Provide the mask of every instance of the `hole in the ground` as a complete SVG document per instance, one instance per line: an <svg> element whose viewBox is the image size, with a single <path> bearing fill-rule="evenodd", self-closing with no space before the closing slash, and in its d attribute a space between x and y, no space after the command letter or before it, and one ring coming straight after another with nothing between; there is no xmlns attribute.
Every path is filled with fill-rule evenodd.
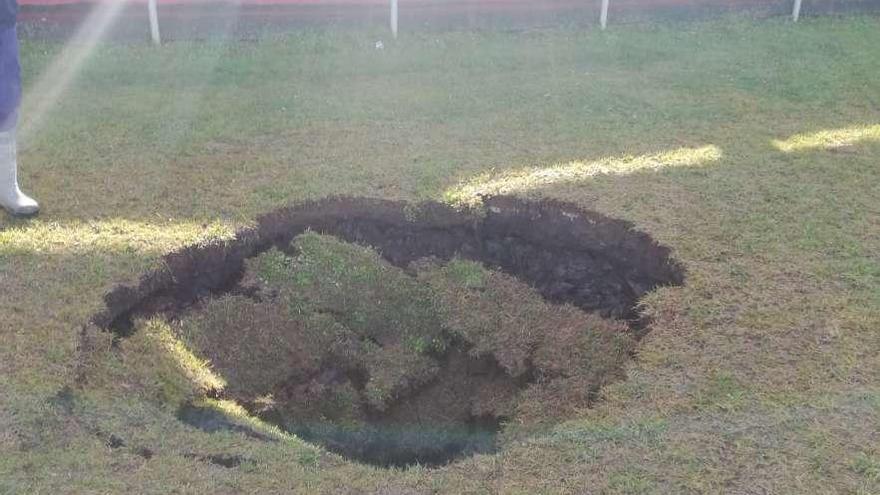
<svg viewBox="0 0 880 495"><path fill-rule="evenodd" d="M252 414L349 458L381 466L440 465L465 455L494 451L501 428L506 437L561 418L589 405L600 387L621 377L621 366L646 327L635 309L639 299L655 287L683 283L683 270L669 258L668 250L625 223L563 203L497 197L485 199L481 208L464 212L439 203L418 204L362 198L335 198L279 210L261 218L256 228L242 232L232 241L183 249L166 257L166 268L144 276L138 286L117 288L106 296L107 309L92 320L123 338L136 331L133 318L160 316L174 322L183 339L227 380L227 387L217 395L238 401ZM207 415L183 406L180 419L208 430L242 428L211 413Z"/></svg>

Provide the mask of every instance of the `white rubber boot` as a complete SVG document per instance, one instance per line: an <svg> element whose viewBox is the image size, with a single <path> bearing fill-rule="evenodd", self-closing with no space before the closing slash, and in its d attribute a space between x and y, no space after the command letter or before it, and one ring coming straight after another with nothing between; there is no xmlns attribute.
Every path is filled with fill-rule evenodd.
<svg viewBox="0 0 880 495"><path fill-rule="evenodd" d="M17 179L17 160L15 130L0 132L0 205L14 216L26 217L36 215L39 211L38 203L20 191Z"/></svg>

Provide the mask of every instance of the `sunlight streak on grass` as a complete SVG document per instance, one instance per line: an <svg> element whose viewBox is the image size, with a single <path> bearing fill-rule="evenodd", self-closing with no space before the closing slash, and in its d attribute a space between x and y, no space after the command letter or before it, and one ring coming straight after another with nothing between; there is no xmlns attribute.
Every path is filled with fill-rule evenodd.
<svg viewBox="0 0 880 495"><path fill-rule="evenodd" d="M880 142L880 124L870 126L856 126L844 128L830 129L808 134L799 134L784 140L772 140L773 145L781 151L788 153L798 151L814 149L834 149L853 145L859 142L868 141Z"/></svg>
<svg viewBox="0 0 880 495"><path fill-rule="evenodd" d="M167 323L159 319L153 319L146 323L145 333L156 340L157 344L173 359L183 374L202 392L211 391L221 391L226 387L226 380L214 373L208 361L198 357L176 336Z"/></svg>
<svg viewBox="0 0 880 495"><path fill-rule="evenodd" d="M488 173L450 189L445 192L444 196L447 201L454 203L470 203L485 195L514 193L532 190L545 186L577 182L599 175L624 175L647 170L651 171L675 167L696 166L719 160L723 152L716 146L708 145L698 148L681 148L676 150L654 154L620 157L612 157L590 162L577 161L545 167L533 167L512 171L499 175Z"/></svg>
<svg viewBox="0 0 880 495"><path fill-rule="evenodd" d="M22 107L23 121L19 135L22 142L39 130L45 118L61 98L80 71L84 63L93 52L98 43L126 5L129 0L104 0L95 7L71 39L28 92Z"/></svg>
<svg viewBox="0 0 880 495"><path fill-rule="evenodd" d="M193 221L158 223L152 223L122 219L110 219L94 222L78 221L69 223L45 222L35 221L19 227L11 227L0 231L0 255L21 253L30 254L78 254L100 251L115 253L135 253L140 254L163 253L182 245L214 239L232 238L235 228L222 222L202 223Z"/></svg>
<svg viewBox="0 0 880 495"><path fill-rule="evenodd" d="M268 434L278 439L291 440L298 438L285 432L275 425L263 421L249 412L237 402L227 399L221 399L201 398L192 402L195 406L211 408L240 423L245 424L263 433Z"/></svg>

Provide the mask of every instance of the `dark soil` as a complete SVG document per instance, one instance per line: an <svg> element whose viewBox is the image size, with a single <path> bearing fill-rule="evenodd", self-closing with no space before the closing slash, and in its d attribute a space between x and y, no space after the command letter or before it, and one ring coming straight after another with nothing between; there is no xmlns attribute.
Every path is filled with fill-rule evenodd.
<svg viewBox="0 0 880 495"><path fill-rule="evenodd" d="M350 458L382 466L439 465L463 455L493 451L501 424L512 419L520 427L558 420L590 404L601 386L621 378L622 363L633 347L627 343L647 328L635 309L640 297L656 287L683 283L683 270L669 258L668 250L624 222L562 203L491 197L477 210L459 211L440 203L416 204L365 198L334 198L279 210L261 218L256 228L241 232L231 241L184 249L166 256L167 268L145 275L138 286L120 286L106 296L107 308L92 321L122 338L137 330L132 318L158 316L200 329L189 342L228 380L226 394L260 417ZM314 257L326 252L353 253L339 266L334 258L325 266L302 257L307 246L296 237L309 229L345 241L316 246ZM280 272L298 280L297 286L255 286L255 266L272 267L276 259L286 259ZM213 416L205 418L184 407L180 419L211 431L233 423ZM346 241L373 248L346 251ZM356 268L348 278L345 262Z"/></svg>
<svg viewBox="0 0 880 495"><path fill-rule="evenodd" d="M211 454L207 455L191 453L184 454L184 458L194 459L226 468L232 468L240 466L246 459L240 455L222 454Z"/></svg>
<svg viewBox="0 0 880 495"><path fill-rule="evenodd" d="M258 227L239 232L233 240L186 248L165 256L165 268L145 274L137 286L121 285L105 295L106 309L92 318L93 323L124 337L132 331L132 317L164 314L173 319L205 295L247 291L238 284L244 272L244 261L274 247L284 247L307 229L376 248L386 261L403 268L416 260L432 256L445 261L457 256L495 267L530 284L551 302L572 304L582 310L624 320L639 329L643 324L635 307L642 295L659 286L683 284L685 271L670 257L668 249L655 243L648 235L634 230L630 223L580 209L573 205L551 201L534 202L506 196L489 197L478 211L459 211L445 204L428 202L414 205L405 202L366 198L332 198L277 210L258 219Z"/></svg>

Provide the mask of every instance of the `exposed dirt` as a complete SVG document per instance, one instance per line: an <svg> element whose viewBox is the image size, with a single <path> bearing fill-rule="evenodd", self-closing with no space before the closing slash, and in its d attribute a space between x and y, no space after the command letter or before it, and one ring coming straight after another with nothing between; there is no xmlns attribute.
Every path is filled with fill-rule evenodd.
<svg viewBox="0 0 880 495"><path fill-rule="evenodd" d="M458 256L498 268L536 288L549 301L569 304L607 317L625 319L638 330L643 324L635 308L639 298L658 286L683 284L685 271L670 257L668 249L655 243L648 235L634 230L630 223L587 211L573 205L551 201L534 202L506 196L487 198L479 211L459 211L445 204L428 202L414 205L405 202L366 198L331 198L277 210L258 219L258 227L239 232L233 240L200 246L190 246L165 256L165 268L145 274L137 286L120 285L105 296L106 309L92 318L93 323L124 337L132 330L132 316L178 315L206 294L246 292L240 285L245 260L274 247L284 247L307 229L376 248L385 260L403 269L415 260L430 257L446 260Z"/></svg>
<svg viewBox="0 0 880 495"><path fill-rule="evenodd" d="M209 455L190 453L184 454L184 458L194 459L226 468L234 468L239 466L244 462L248 460L239 455L227 454L209 454Z"/></svg>
<svg viewBox="0 0 880 495"><path fill-rule="evenodd" d="M133 317L162 316L183 328L182 335L230 384L222 394L241 403L254 414L350 458L379 465L442 464L466 454L492 451L502 422L526 427L560 419L590 404L600 387L621 377L622 364L645 327L635 308L640 297L657 286L682 284L684 271L669 258L668 251L626 223L560 203L494 196L476 210L462 212L440 203L413 204L365 198L334 198L279 210L261 218L256 228L241 232L231 241L181 250L166 257L167 268L145 275L137 287L118 287L106 296L107 310L94 317L94 323L124 337L136 330ZM181 408L181 419L210 431L233 423ZM308 230L334 236L302 235Z"/></svg>

